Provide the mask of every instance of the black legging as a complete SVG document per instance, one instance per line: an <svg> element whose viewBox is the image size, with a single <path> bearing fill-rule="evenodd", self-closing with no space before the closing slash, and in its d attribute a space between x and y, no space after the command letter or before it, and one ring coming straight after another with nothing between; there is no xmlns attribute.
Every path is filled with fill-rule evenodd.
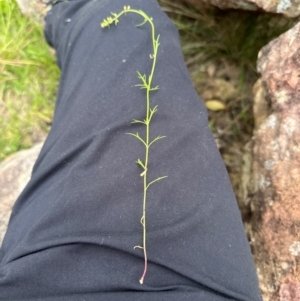
<svg viewBox="0 0 300 301"><path fill-rule="evenodd" d="M72 0L57 3L47 15L45 32L47 40L56 50L58 64L62 72L52 128L34 167L31 180L15 204L0 255L0 300L82 300L127 301L239 300L256 301L261 300L250 250L226 171L208 126L206 111L193 88L182 56L179 38L176 28L154 0ZM144 266L143 251L133 247L142 244L142 227L140 220L142 213L143 179L140 175L141 169L135 162L139 157L143 159L144 147L137 139L125 134L131 132L144 134L144 124L131 124L132 119L143 119L145 115L145 91L134 86L139 83L136 70L149 75L153 60L149 56L152 52L150 25L135 27L142 19L138 15L128 14L120 19L118 26L102 29L99 23L113 12L120 12L125 5L143 10L152 17L161 38L153 84L161 89L151 93L152 106L159 105L151 123L151 137L166 136L151 147L148 175L149 180L164 175L169 177L156 183L148 190L147 225L148 271L143 286L139 282Z"/></svg>

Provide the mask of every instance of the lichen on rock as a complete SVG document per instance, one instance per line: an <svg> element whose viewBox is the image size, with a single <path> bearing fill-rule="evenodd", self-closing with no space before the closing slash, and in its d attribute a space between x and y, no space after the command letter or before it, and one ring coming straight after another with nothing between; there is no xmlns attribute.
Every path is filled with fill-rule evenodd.
<svg viewBox="0 0 300 301"><path fill-rule="evenodd" d="M249 233L252 243L253 252L257 268L262 292L265 301L281 301L300 300L300 247L300 196L299 192L300 182L300 128L299 124L300 116L300 38L300 23L293 28L268 44L261 50L258 62L258 69L261 74L261 82L266 88L267 96L271 102L271 114L264 120L260 118L253 140L252 177L254 183L251 202L252 217Z"/></svg>

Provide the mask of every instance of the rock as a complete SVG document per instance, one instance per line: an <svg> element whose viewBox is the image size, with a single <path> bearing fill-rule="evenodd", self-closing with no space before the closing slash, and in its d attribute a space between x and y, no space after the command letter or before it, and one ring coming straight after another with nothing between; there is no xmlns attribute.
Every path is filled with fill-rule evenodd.
<svg viewBox="0 0 300 301"><path fill-rule="evenodd" d="M239 9L250 10L254 11L258 9L258 6L250 0L199 0L186 0L184 1L193 6L197 9L200 10L204 8L202 7L207 7L207 5L212 5L222 9Z"/></svg>
<svg viewBox="0 0 300 301"><path fill-rule="evenodd" d="M196 0L186 0L184 1L192 5L199 10L203 9L203 4L209 4L213 5L222 9L237 9L250 10L252 11L264 9L266 12L275 13L279 13L291 18L296 17L300 15L300 9L299 0L276 0L272 1L268 0L200 0L202 1Z"/></svg>
<svg viewBox="0 0 300 301"><path fill-rule="evenodd" d="M40 143L27 150L23 150L9 157L0 164L0 245L1 245L7 226L13 205L17 198L24 188L28 182L31 176L32 168L37 158L43 144L44 143Z"/></svg>
<svg viewBox="0 0 300 301"><path fill-rule="evenodd" d="M267 102L271 102L272 113L267 117L266 110L262 110L264 114L258 114L256 126L257 130L253 139L252 175L254 189L247 194L251 197L251 210L252 214L249 232L262 293L265 301L285 301L300 300L300 195L299 191L300 183L300 41L300 22L297 25L264 47L259 54L258 69L261 74L262 87L256 87L257 107L267 108ZM266 87L267 95L266 103L257 99L265 95L262 86Z"/></svg>
<svg viewBox="0 0 300 301"><path fill-rule="evenodd" d="M28 16L33 20L42 25L44 25L44 18L50 8L51 7L46 5L46 4L39 0L17 0L17 3L20 9L23 14Z"/></svg>
<svg viewBox="0 0 300 301"><path fill-rule="evenodd" d="M255 131L257 131L262 123L264 122L271 113L271 102L266 88L261 78L259 79L258 79L253 88L253 93L254 97L253 102L253 111L255 127Z"/></svg>

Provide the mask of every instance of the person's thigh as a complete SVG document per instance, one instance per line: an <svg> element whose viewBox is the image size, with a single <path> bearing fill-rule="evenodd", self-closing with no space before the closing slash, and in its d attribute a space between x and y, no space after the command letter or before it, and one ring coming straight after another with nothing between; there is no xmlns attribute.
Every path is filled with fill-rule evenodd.
<svg viewBox="0 0 300 301"><path fill-rule="evenodd" d="M48 41L56 50L58 63L62 72L53 125L33 171L31 180L15 204L1 251L0 264L0 300L122 300L248 300L260 300L254 268L240 216L225 168L208 127L206 111L193 88L183 60L177 30L160 8L155 0L74 0L56 4L47 16L45 32ZM132 12L122 16L118 25L102 29L99 24L113 12L119 13L125 5L142 10L152 17L160 40L152 86L159 85L159 90L151 92L151 107L159 106L150 124L150 140L160 135L167 137L150 146L147 176L149 182L160 176L168 176L147 189L146 216L148 268L143 286L139 283L144 267L144 251L133 247L143 244L143 228L140 222L143 208L144 177L140 175L142 169L134 162L145 155L145 146L127 133L138 133L145 138L145 124L131 124L133 119L144 120L146 112L145 91L134 85L140 84L136 71L149 75L153 64L153 48L150 24L136 27L144 19Z"/></svg>

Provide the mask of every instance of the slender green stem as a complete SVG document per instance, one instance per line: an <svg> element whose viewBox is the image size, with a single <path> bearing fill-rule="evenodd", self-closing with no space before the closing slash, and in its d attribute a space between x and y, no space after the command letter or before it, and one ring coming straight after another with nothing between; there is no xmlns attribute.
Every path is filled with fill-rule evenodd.
<svg viewBox="0 0 300 301"><path fill-rule="evenodd" d="M108 27L112 24L117 25L121 16L128 13L134 13L143 17L144 21L139 26L149 23L151 27L151 31L153 52L149 56L153 61L150 74L148 78L137 71L138 76L142 83L138 85L142 89L146 89L146 118L144 121L134 120L133 123L140 123L146 125L145 134L145 139L142 139L138 134L128 133L144 143L145 149L145 157L144 164L139 158L136 163L144 169L141 175L144 179L143 180L144 191L143 192L143 205L141 221L143 228L143 245L134 247L143 249L144 257L144 270L142 276L139 281L142 285L147 271L148 262L147 255L147 238L146 215L147 195L147 191L150 185L167 177L159 177L148 183L147 178L149 158L149 150L151 145L155 142L165 137L166 136L159 136L150 142L150 123L154 114L157 112L157 105L151 110L150 103L150 92L160 89L157 87L151 88L157 62L157 56L159 45L159 34L156 38L155 31L155 27L152 18L150 17L144 12L140 10L132 9L128 6L125 6L123 10L118 14L112 12L112 17L105 18L101 24L101 28Z"/></svg>

